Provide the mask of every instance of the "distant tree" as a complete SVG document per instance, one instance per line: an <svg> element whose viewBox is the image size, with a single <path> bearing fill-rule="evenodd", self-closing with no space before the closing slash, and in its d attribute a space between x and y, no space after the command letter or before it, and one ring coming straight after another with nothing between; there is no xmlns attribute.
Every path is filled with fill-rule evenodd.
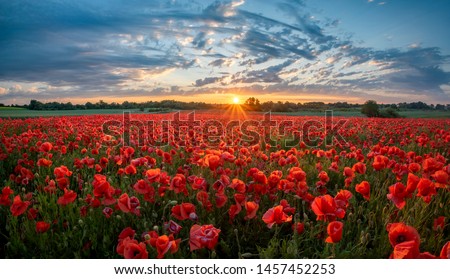
<svg viewBox="0 0 450 279"><path fill-rule="evenodd" d="M95 105L90 102L87 102L85 105L86 109L95 109Z"/></svg>
<svg viewBox="0 0 450 279"><path fill-rule="evenodd" d="M399 107L395 104L391 104L390 107L391 108L395 110L399 109L397 108Z"/></svg>
<svg viewBox="0 0 450 279"><path fill-rule="evenodd" d="M244 103L245 107L249 110L253 110L257 111L261 109L261 105L260 100L254 97L249 97Z"/></svg>
<svg viewBox="0 0 450 279"><path fill-rule="evenodd" d="M435 107L436 110L445 110L445 105L439 104L438 103Z"/></svg>
<svg viewBox="0 0 450 279"><path fill-rule="evenodd" d="M28 109L33 110L42 110L43 108L43 103L40 102L36 100L31 100L29 105L28 108Z"/></svg>
<svg viewBox="0 0 450 279"><path fill-rule="evenodd" d="M376 101L372 100L369 100L365 102L361 109L361 113L366 115L368 117L375 117L379 116L379 107Z"/></svg>
<svg viewBox="0 0 450 279"><path fill-rule="evenodd" d="M254 106L256 103L256 98L252 97L248 98L244 103L246 105L250 106Z"/></svg>

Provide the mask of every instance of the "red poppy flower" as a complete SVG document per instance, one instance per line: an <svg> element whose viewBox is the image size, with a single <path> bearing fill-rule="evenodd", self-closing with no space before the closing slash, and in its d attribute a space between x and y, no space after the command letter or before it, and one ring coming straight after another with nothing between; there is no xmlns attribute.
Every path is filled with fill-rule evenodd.
<svg viewBox="0 0 450 279"><path fill-rule="evenodd" d="M165 223L165 228L172 234L177 234L181 231L182 227L182 226L172 220L171 220L167 223Z"/></svg>
<svg viewBox="0 0 450 279"><path fill-rule="evenodd" d="M35 229L37 233L44 233L49 230L50 226L50 224L44 221L40 221L36 222L36 227Z"/></svg>
<svg viewBox="0 0 450 279"><path fill-rule="evenodd" d="M53 146L50 142L44 142L44 144L43 142L39 148L39 151L44 152L48 152L52 150Z"/></svg>
<svg viewBox="0 0 450 279"><path fill-rule="evenodd" d="M326 242L329 243L335 243L339 242L342 238L343 228L343 223L339 221L333 221L329 223L327 227L327 232L329 236L326 238Z"/></svg>
<svg viewBox="0 0 450 279"><path fill-rule="evenodd" d="M109 207L105 207L102 211L102 213L106 218L110 218L113 212L113 209Z"/></svg>
<svg viewBox="0 0 450 279"><path fill-rule="evenodd" d="M394 249L394 255L395 253L395 247L400 244L403 244L396 249L399 251L397 256L401 257L415 258L419 255L420 237L416 229L403 223L395 223L387 225L387 229L390 243ZM409 242L404 244L404 242Z"/></svg>
<svg viewBox="0 0 450 279"><path fill-rule="evenodd" d="M356 192L360 193L366 200L370 200L370 186L369 182L365 181L364 181L359 184L357 184L355 188Z"/></svg>
<svg viewBox="0 0 450 279"><path fill-rule="evenodd" d="M216 155L212 154L208 154L204 159L204 161L205 165L209 167L211 171L214 171L220 166L221 162L220 157Z"/></svg>
<svg viewBox="0 0 450 279"><path fill-rule="evenodd" d="M450 241L448 241L443 247L440 254L440 258L443 259L450 259Z"/></svg>
<svg viewBox="0 0 450 279"><path fill-rule="evenodd" d="M355 176L354 172L351 168L347 167L345 167L344 170L344 176L348 178L354 178Z"/></svg>
<svg viewBox="0 0 450 279"><path fill-rule="evenodd" d="M174 206L171 211L172 212L172 216L181 221L184 220L189 219L191 213L195 213L197 211L196 210L195 206L191 203L182 203L182 204Z"/></svg>
<svg viewBox="0 0 450 279"><path fill-rule="evenodd" d="M164 235L157 237L155 245L157 250L157 258L161 259L169 251L169 249L172 254L178 251L178 245L181 241L181 239L174 240L174 239L173 235L168 236Z"/></svg>
<svg viewBox="0 0 450 279"><path fill-rule="evenodd" d="M448 184L449 179L449 175L444 171L440 170L438 171L437 171L431 176L435 179L436 183L436 187L443 188L445 188L449 183Z"/></svg>
<svg viewBox="0 0 450 279"><path fill-rule="evenodd" d="M157 182L159 182L160 178L161 172L159 168L155 168L157 169L150 169L145 172L145 174L150 183Z"/></svg>
<svg viewBox="0 0 450 279"><path fill-rule="evenodd" d="M306 173L299 167L292 167L289 171L289 177L296 180L298 182L305 181L306 179Z"/></svg>
<svg viewBox="0 0 450 279"><path fill-rule="evenodd" d="M39 210L35 208L30 208L27 213L27 217L29 220L33 220L37 218L37 213L38 215Z"/></svg>
<svg viewBox="0 0 450 279"><path fill-rule="evenodd" d="M224 206L228 200L228 198L225 194L221 193L216 193L215 196L216 208L220 208Z"/></svg>
<svg viewBox="0 0 450 279"><path fill-rule="evenodd" d="M194 176L194 177L191 176L192 181L190 181L192 189L197 190L203 190L207 191L207 187L208 187L207 181L205 178L201 177ZM188 180L189 182L189 177Z"/></svg>
<svg viewBox="0 0 450 279"><path fill-rule="evenodd" d="M283 210L283 205L279 205L272 208L271 208L263 215L262 220L266 223L268 228L273 228L271 227L275 224L281 224L285 222L289 222L292 221L292 216L288 216Z"/></svg>
<svg viewBox="0 0 450 279"><path fill-rule="evenodd" d="M390 258L395 259L414 259L418 257L420 253L419 252L418 248L415 241L411 240L412 241L405 241L398 244L394 246L394 250Z"/></svg>
<svg viewBox="0 0 450 279"><path fill-rule="evenodd" d="M254 181L257 183L265 185L268 184L268 180L266 176L263 171L259 171L255 173L254 172L253 177Z"/></svg>
<svg viewBox="0 0 450 279"><path fill-rule="evenodd" d="M387 167L389 160L388 158L382 155L377 155L376 157L375 155L374 161L372 165L373 168L377 171L379 171Z"/></svg>
<svg viewBox="0 0 450 279"><path fill-rule="evenodd" d="M281 171L274 171L269 175L268 179L268 183L271 188L276 188L281 179L282 175Z"/></svg>
<svg viewBox="0 0 450 279"><path fill-rule="evenodd" d="M196 224L191 227L190 232L190 236L189 240L190 244L190 250L192 251L203 248L207 248L213 250L218 241L219 235L221 230L216 228L212 225L205 225L201 226Z"/></svg>
<svg viewBox="0 0 450 279"><path fill-rule="evenodd" d="M124 228L121 232L118 237L119 241L125 239L127 237L134 238L135 234L135 232L131 227L127 227L125 228Z"/></svg>
<svg viewBox="0 0 450 279"><path fill-rule="evenodd" d="M124 170L127 175L133 175L137 173L136 167L133 165L129 165L125 167L125 170Z"/></svg>
<svg viewBox="0 0 450 279"><path fill-rule="evenodd" d="M358 173L361 174L365 174L366 170L366 166L365 164L361 162L358 162L354 164L352 168L353 171Z"/></svg>
<svg viewBox="0 0 450 279"><path fill-rule="evenodd" d="M188 192L186 186L186 179L184 175L178 173L172 178L169 189L173 191L177 194L179 193L183 193L186 196L188 196Z"/></svg>
<svg viewBox="0 0 450 279"><path fill-rule="evenodd" d="M3 188L1 193L0 196L0 205L7 206L9 206L11 204L10 195L14 194L14 193L10 188L9 186Z"/></svg>
<svg viewBox="0 0 450 279"><path fill-rule="evenodd" d="M60 205L65 206L69 204L74 202L77 196L77 195L74 191L70 190L66 190L68 189L66 187L64 190L64 195L58 198L58 199L57 203Z"/></svg>
<svg viewBox="0 0 450 279"><path fill-rule="evenodd" d="M228 211L229 216L230 220L230 222L234 220L234 219L239 213L242 209L242 207L238 204L233 204L235 205L231 205Z"/></svg>
<svg viewBox="0 0 450 279"><path fill-rule="evenodd" d="M60 167L56 167L54 170L54 174L57 178L61 178L65 176L71 176L72 174L72 172L68 170L68 168L66 166L62 165Z"/></svg>
<svg viewBox="0 0 450 279"><path fill-rule="evenodd" d="M339 172L339 168L337 162L332 162L329 168L328 169L332 171L337 173Z"/></svg>
<svg viewBox="0 0 450 279"><path fill-rule="evenodd" d="M45 158L40 158L37 163L37 166L49 167L51 166L53 162L52 161Z"/></svg>
<svg viewBox="0 0 450 279"><path fill-rule="evenodd" d="M93 185L94 189L93 192L95 197L101 199L99 198L103 198L103 199L101 203L105 205L110 205L116 202L116 201L113 197L114 192L115 194L115 189L110 185L106 178L106 176L99 174L95 174L94 177Z"/></svg>
<svg viewBox="0 0 450 279"><path fill-rule="evenodd" d="M400 182L399 182L389 187L389 194L387 194L387 198L393 202L398 209L402 209L406 204L405 198L408 194L406 190L406 187Z"/></svg>
<svg viewBox="0 0 450 279"><path fill-rule="evenodd" d="M439 170L443 167L443 163L442 163L438 161L434 158L428 158L424 160L422 164L423 171L426 173L431 173L435 171Z"/></svg>
<svg viewBox="0 0 450 279"><path fill-rule="evenodd" d="M10 210L13 216L19 216L23 214L27 209L30 204L30 202L28 201L22 201L21 197L18 194L16 197L15 195L12 205L10 206Z"/></svg>
<svg viewBox="0 0 450 279"><path fill-rule="evenodd" d="M250 201L252 202L247 202L245 203L246 215L244 218L245 220L249 220L255 217L256 215L257 209L258 211L259 205L257 203Z"/></svg>
<svg viewBox="0 0 450 279"><path fill-rule="evenodd" d="M428 252L422 252L424 253L420 253L417 257L417 259L436 259L439 258L434 255Z"/></svg>
<svg viewBox="0 0 450 279"><path fill-rule="evenodd" d="M123 255L125 259L148 259L148 253L146 249L146 244L142 242L139 243L135 240L124 240L124 244L123 242L124 248Z"/></svg>
<svg viewBox="0 0 450 279"><path fill-rule="evenodd" d="M313 211L317 216L316 220L333 221L337 218L335 217L343 218L345 215L345 210L336 206L336 202L334 198L329 195L323 195L325 196L320 196L315 198L311 205L311 208Z"/></svg>
<svg viewBox="0 0 450 279"><path fill-rule="evenodd" d="M420 178L415 175L411 173L408 173L407 183L406 190L406 195L407 197L411 197L411 196L414 192L415 191L420 180Z"/></svg>
<svg viewBox="0 0 450 279"><path fill-rule="evenodd" d="M154 189L151 189L151 186L144 180L140 179L134 184L133 188L137 193L142 194L146 194L150 192L154 192Z"/></svg>
<svg viewBox="0 0 450 279"><path fill-rule="evenodd" d="M294 214L295 212L295 207L291 207L287 200L286 199L282 199L281 201L280 199L280 205L283 206L283 212L287 214Z"/></svg>
<svg viewBox="0 0 450 279"><path fill-rule="evenodd" d="M234 179L233 179L231 183L228 187L229 187L240 193L245 193L246 191L246 186L244 182L243 181L236 178Z"/></svg>
<svg viewBox="0 0 450 279"><path fill-rule="evenodd" d="M209 195L207 192L203 191L199 191L196 196L196 198L202 205L207 211L211 211L213 207L213 205L209 199Z"/></svg>
<svg viewBox="0 0 450 279"><path fill-rule="evenodd" d="M433 228L435 231L439 230L443 230L445 225L445 216L441 216L437 218L436 218L433 223Z"/></svg>
<svg viewBox="0 0 450 279"><path fill-rule="evenodd" d="M304 231L304 224L300 222L297 222L292 225L292 230L298 234L302 234Z"/></svg>
<svg viewBox="0 0 450 279"><path fill-rule="evenodd" d="M125 213L132 211L131 202L129 197L127 193L125 193L121 195L118 200L118 204L119 209Z"/></svg>
<svg viewBox="0 0 450 279"><path fill-rule="evenodd" d="M418 192L416 196L421 197L425 201L423 202L429 203L431 200L432 196L437 195L434 183L430 180L422 177L417 185Z"/></svg>
<svg viewBox="0 0 450 279"><path fill-rule="evenodd" d="M321 182L325 184L328 182L329 182L330 179L328 175L325 171L321 171L318 176L318 177L320 181Z"/></svg>
<svg viewBox="0 0 450 279"><path fill-rule="evenodd" d="M336 195L334 198L336 205L336 207L340 208L345 209L347 208L349 204L349 200L353 197L353 195L350 191L346 190L340 190Z"/></svg>
<svg viewBox="0 0 450 279"><path fill-rule="evenodd" d="M415 173L419 172L421 168L420 164L416 163L412 163L408 165L408 170L413 173Z"/></svg>

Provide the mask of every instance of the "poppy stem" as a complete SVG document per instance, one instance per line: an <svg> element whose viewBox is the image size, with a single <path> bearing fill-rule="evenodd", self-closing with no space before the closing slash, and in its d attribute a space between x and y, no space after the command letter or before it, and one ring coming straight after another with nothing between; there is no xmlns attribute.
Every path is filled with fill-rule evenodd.
<svg viewBox="0 0 450 279"><path fill-rule="evenodd" d="M234 229L234 234L235 234L238 247L238 257L241 258L241 248L239 240L239 236L238 231L237 229Z"/></svg>
<svg viewBox="0 0 450 279"><path fill-rule="evenodd" d="M331 253L332 251L332 258L336 258L336 243L333 243L331 249L332 249Z"/></svg>

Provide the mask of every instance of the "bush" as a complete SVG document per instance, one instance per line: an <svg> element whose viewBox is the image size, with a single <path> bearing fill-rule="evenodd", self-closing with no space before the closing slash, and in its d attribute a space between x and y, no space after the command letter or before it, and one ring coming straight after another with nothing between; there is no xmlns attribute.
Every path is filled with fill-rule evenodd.
<svg viewBox="0 0 450 279"><path fill-rule="evenodd" d="M383 110L379 113L379 116L383 118L398 118L400 117L399 113L392 108L390 107L387 108Z"/></svg>
<svg viewBox="0 0 450 279"><path fill-rule="evenodd" d="M361 109L361 113L366 115L368 117L375 117L379 116L379 107L376 101L372 100L369 100L365 102Z"/></svg>

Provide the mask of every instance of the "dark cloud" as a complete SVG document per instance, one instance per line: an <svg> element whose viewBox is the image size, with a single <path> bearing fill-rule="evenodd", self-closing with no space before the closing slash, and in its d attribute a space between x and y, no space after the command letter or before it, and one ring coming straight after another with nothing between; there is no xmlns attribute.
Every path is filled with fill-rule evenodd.
<svg viewBox="0 0 450 279"><path fill-rule="evenodd" d="M195 86L200 87L210 84L213 84L217 82L222 80L222 78L218 77L207 77L203 79L199 79L195 81Z"/></svg>

